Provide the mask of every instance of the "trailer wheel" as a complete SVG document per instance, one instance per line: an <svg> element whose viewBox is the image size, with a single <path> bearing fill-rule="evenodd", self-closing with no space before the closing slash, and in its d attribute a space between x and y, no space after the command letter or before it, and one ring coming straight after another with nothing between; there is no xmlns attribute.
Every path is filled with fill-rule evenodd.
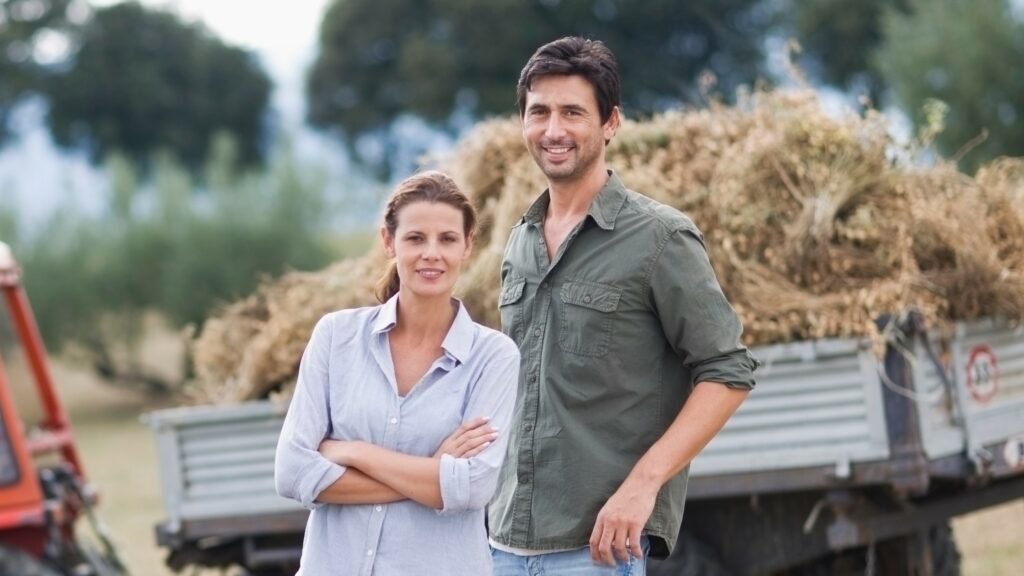
<svg viewBox="0 0 1024 576"><path fill-rule="evenodd" d="M663 560L649 560L647 570L648 576L729 576L733 573L724 567L717 552L705 543L684 532L679 537L675 548L670 556Z"/></svg>
<svg viewBox="0 0 1024 576"><path fill-rule="evenodd" d="M952 531L948 523L940 523L932 526L929 530L929 538L934 572L934 576L960 576L961 555L956 545Z"/></svg>
<svg viewBox="0 0 1024 576"><path fill-rule="evenodd" d="M59 572L47 566L40 560L21 551L3 546L0 546L0 576L62 576Z"/></svg>
<svg viewBox="0 0 1024 576"><path fill-rule="evenodd" d="M797 576L853 576L873 572L868 569L868 551L864 548L857 548L837 553L796 569L791 573ZM955 543L952 531L947 523L940 523L930 527L927 534L932 564L932 575L937 576L960 576L961 557ZM903 573L907 568L906 545L906 537L879 543L876 548L874 574Z"/></svg>
<svg viewBox="0 0 1024 576"><path fill-rule="evenodd" d="M856 576L868 573L866 557L867 553L864 547L835 553L826 557L795 568L789 573L793 576Z"/></svg>
<svg viewBox="0 0 1024 576"><path fill-rule="evenodd" d="M929 556L932 564L932 575L937 576L960 576L960 567L961 557L955 543L952 531L948 523L944 522L930 526L926 533ZM907 563L913 563L924 560L906 556L907 544L898 540L879 545L879 565L882 570L875 573L895 573L907 570Z"/></svg>

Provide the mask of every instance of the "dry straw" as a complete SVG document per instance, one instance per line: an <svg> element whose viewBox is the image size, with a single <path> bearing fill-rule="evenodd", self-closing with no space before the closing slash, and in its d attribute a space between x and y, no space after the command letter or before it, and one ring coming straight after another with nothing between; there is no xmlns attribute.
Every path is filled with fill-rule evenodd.
<svg viewBox="0 0 1024 576"><path fill-rule="evenodd" d="M841 336L876 336L874 322L881 314L917 309L935 326L954 320L998 316L1019 322L1024 316L1024 159L1002 159L984 168L973 179L946 163L924 168L900 163L883 118L874 113L830 115L812 91L754 93L732 108L715 104L704 110L668 113L646 122L626 122L608 150L608 161L628 186L688 213L704 231L711 258L724 289L743 320L747 345ZM323 313L340 308L373 304L372 286L385 262L379 248L359 259L342 262L318 273L291 273L210 318L194 346L199 382L193 394L204 400L229 401L262 397L292 380L312 326ZM481 227L473 258L456 288L477 320L496 327L499 264L508 232L545 183L523 146L517 119L482 122L443 164L476 203L481 213Z"/></svg>

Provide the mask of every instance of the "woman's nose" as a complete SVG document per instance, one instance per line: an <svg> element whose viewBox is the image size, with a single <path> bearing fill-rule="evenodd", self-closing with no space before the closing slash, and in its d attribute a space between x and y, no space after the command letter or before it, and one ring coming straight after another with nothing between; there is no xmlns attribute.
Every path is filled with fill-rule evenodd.
<svg viewBox="0 0 1024 576"><path fill-rule="evenodd" d="M436 259L440 254L438 243L434 241L428 241L425 246L425 248L422 256L426 259Z"/></svg>

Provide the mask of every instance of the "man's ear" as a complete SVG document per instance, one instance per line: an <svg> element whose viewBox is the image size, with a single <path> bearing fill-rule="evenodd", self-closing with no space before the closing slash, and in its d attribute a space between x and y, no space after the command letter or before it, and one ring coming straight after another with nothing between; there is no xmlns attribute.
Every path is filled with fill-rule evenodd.
<svg viewBox="0 0 1024 576"><path fill-rule="evenodd" d="M466 248L464 252L463 259L464 261L469 259L472 253L474 241L475 241L475 232L466 237Z"/></svg>
<svg viewBox="0 0 1024 576"><path fill-rule="evenodd" d="M616 133L621 123L621 111L619 106L614 106L608 118L603 127L605 144L609 143Z"/></svg>

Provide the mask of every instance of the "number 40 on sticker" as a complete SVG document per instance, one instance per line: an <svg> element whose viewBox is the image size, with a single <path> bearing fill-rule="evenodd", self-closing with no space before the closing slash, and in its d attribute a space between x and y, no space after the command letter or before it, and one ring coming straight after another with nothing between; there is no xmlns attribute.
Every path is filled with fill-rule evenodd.
<svg viewBox="0 0 1024 576"><path fill-rule="evenodd" d="M973 347L970 351L966 368L966 387L972 398L980 404L986 404L997 394L999 387L999 372L997 360L995 354L988 345L980 344Z"/></svg>

